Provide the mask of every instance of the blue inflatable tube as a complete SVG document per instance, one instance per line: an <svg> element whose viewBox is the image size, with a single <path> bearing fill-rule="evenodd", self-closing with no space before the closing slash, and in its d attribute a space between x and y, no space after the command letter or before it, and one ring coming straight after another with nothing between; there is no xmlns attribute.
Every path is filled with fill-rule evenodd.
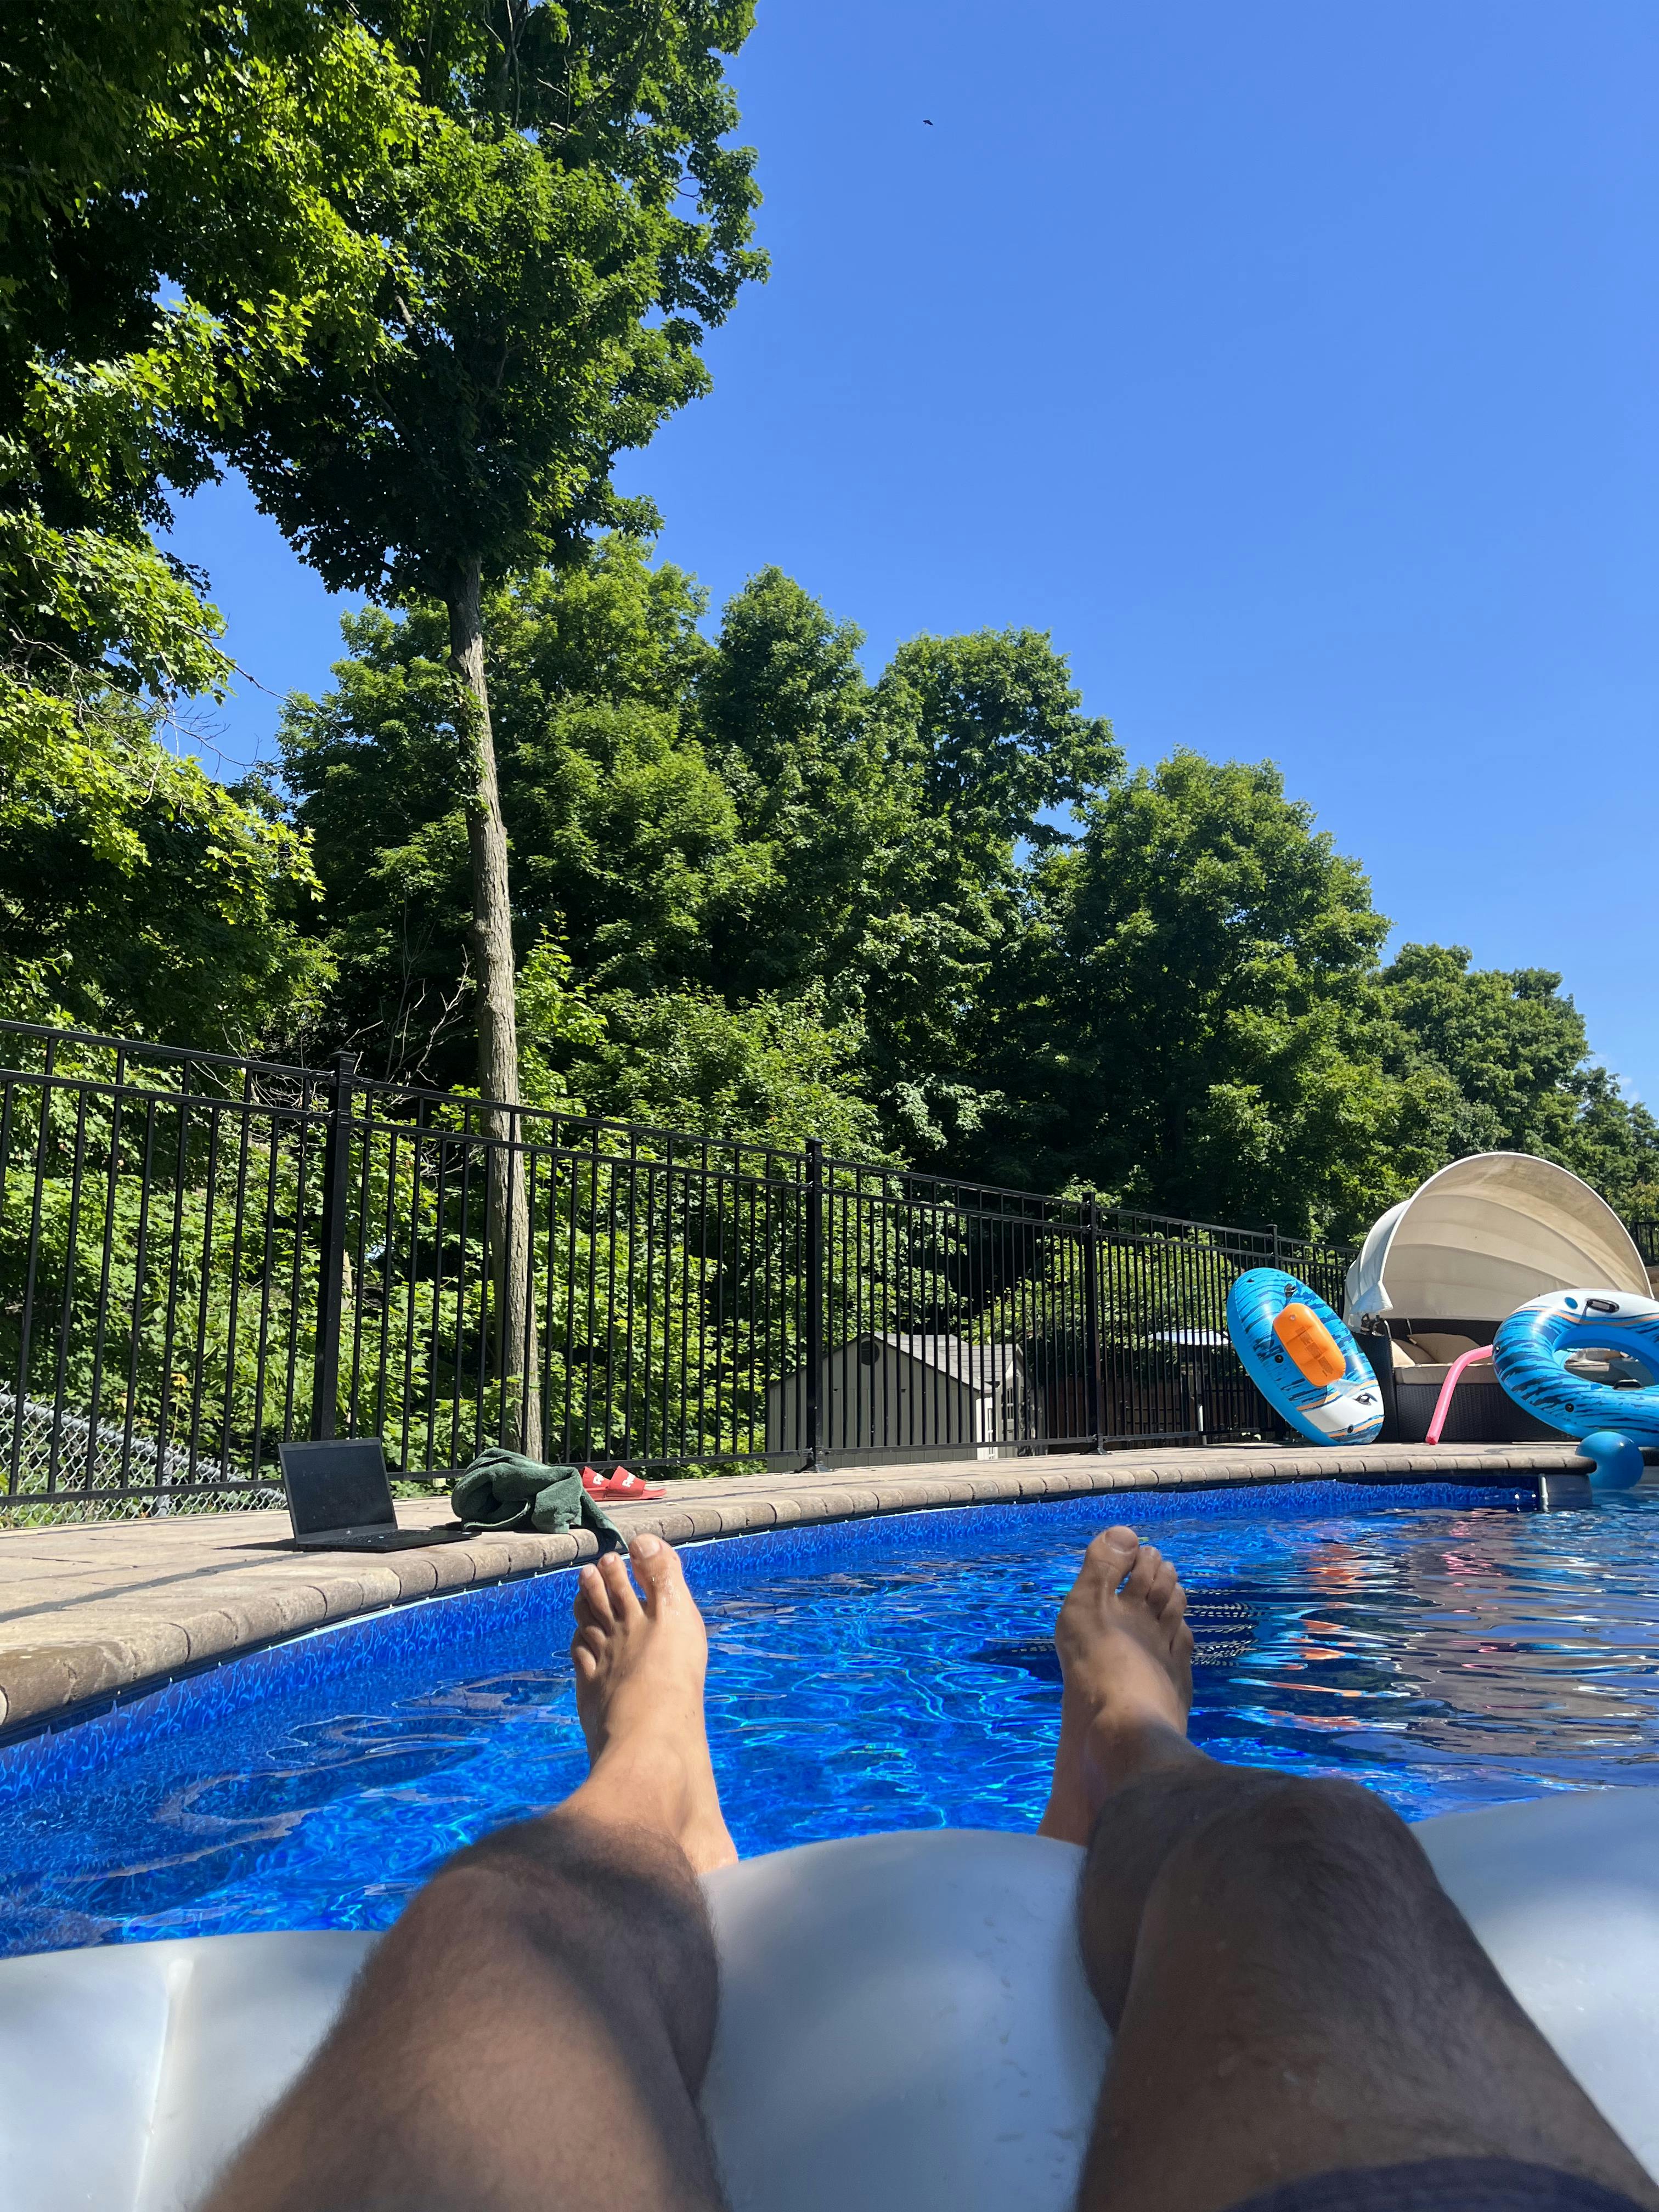
<svg viewBox="0 0 1659 2212"><path fill-rule="evenodd" d="M1499 1383L1514 1401L1534 1418L1577 1439L1600 1430L1617 1431L1640 1444L1659 1445L1659 1384L1621 1388L1574 1374L1565 1364L1571 1353L1582 1349L1611 1350L1626 1355L1650 1376L1659 1377L1659 1301L1619 1291L1577 1289L1542 1294L1522 1305L1498 1328L1493 1346L1493 1367Z"/></svg>
<svg viewBox="0 0 1659 2212"><path fill-rule="evenodd" d="M1225 1312L1229 1333L1242 1361L1259 1390L1291 1425L1316 1443L1355 1444L1373 1442L1382 1423L1382 1404L1372 1370L1340 1316L1310 1286L1279 1268L1261 1267L1240 1274L1229 1291ZM1323 1363L1309 1352L1327 1353Z"/></svg>

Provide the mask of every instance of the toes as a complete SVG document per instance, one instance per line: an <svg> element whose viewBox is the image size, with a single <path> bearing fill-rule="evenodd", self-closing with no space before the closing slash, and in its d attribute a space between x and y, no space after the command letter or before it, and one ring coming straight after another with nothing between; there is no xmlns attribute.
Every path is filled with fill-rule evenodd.
<svg viewBox="0 0 1659 2212"><path fill-rule="evenodd" d="M1158 1617L1165 1618L1170 1605L1181 1588L1175 1567L1167 1559L1161 1559L1152 1581L1147 1595L1148 1608Z"/></svg>
<svg viewBox="0 0 1659 2212"><path fill-rule="evenodd" d="M608 1629L615 1624L610 1591L598 1568L591 1564L585 1564L579 1571L578 1593L574 1609L579 1625Z"/></svg>
<svg viewBox="0 0 1659 2212"><path fill-rule="evenodd" d="M644 1531L633 1538L629 1546L629 1559L643 1594L647 1610L653 1613L665 1602L672 1602L685 1589L683 1566L675 1548L654 1534Z"/></svg>
<svg viewBox="0 0 1659 2212"><path fill-rule="evenodd" d="M616 1551L603 1554L597 1564L597 1571L608 1595L611 1614L617 1622L624 1624L640 1616L642 1607L629 1575L627 1559Z"/></svg>
<svg viewBox="0 0 1659 2212"><path fill-rule="evenodd" d="M1183 1619L1178 1622L1171 1646L1172 1656L1178 1664L1190 1665L1194 1653L1194 1638L1189 1624Z"/></svg>
<svg viewBox="0 0 1659 2212"><path fill-rule="evenodd" d="M1139 1540L1134 1530L1124 1525L1115 1525L1099 1533L1090 1543L1085 1555L1085 1576L1097 1573L1107 1580L1114 1590L1122 1579L1135 1555Z"/></svg>
<svg viewBox="0 0 1659 2212"><path fill-rule="evenodd" d="M599 1661L587 1639L599 1635L599 1632L589 1630L580 1632L573 1638L570 1649L570 1655L579 1682L591 1683L598 1677Z"/></svg>
<svg viewBox="0 0 1659 2212"><path fill-rule="evenodd" d="M1125 1599L1146 1603L1149 1598L1154 1580L1163 1562L1162 1554L1155 1546L1143 1543L1139 1547L1123 1583L1121 1595Z"/></svg>
<svg viewBox="0 0 1659 2212"><path fill-rule="evenodd" d="M1165 1626L1172 1630L1184 1620L1188 1601L1187 1593L1177 1578L1171 1594L1163 1608L1161 1617Z"/></svg>

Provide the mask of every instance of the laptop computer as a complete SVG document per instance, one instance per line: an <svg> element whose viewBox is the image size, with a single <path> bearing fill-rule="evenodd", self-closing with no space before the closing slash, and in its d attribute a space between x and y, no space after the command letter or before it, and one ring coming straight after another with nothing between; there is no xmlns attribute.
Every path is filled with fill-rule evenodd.
<svg viewBox="0 0 1659 2212"><path fill-rule="evenodd" d="M459 1540L467 1533L459 1525L405 1530L398 1527L381 1439L377 1437L283 1442L277 1449L296 1548L385 1553Z"/></svg>

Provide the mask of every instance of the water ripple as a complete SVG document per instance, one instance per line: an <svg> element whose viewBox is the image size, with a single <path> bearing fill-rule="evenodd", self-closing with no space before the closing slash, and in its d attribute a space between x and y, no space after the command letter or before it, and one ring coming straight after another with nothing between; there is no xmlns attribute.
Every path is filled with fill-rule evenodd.
<svg viewBox="0 0 1659 2212"><path fill-rule="evenodd" d="M1424 1510L1376 1494L1376 1510L1158 1510L1156 1535L1192 1589L1199 1645L1194 1736L1219 1756L1282 1770L1347 1776L1376 1788L1407 1817L1595 1783L1659 1780L1659 1500L1638 1497L1565 1516L1487 1507ZM105 1755L94 1784L68 1731L13 1791L0 1912L0 1948L297 1926L382 1927L450 1850L563 1796L585 1770L562 1633L524 1588L492 1594L487 1644L447 1644L435 1632L372 1674L340 1668L337 1706L313 1678ZM1032 1508L981 1528L948 1516L863 1526L818 1568L759 1545L692 1556L710 1630L709 1731L728 1819L744 1853L882 1827L1031 1826L1041 1811L1058 1724L1060 1685L1047 1645L1054 1614L1099 1514L1080 1505Z"/></svg>

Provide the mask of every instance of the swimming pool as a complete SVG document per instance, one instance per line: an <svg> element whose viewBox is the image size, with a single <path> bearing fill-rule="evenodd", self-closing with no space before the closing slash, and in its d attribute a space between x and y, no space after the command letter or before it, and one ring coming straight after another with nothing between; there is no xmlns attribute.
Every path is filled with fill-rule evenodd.
<svg viewBox="0 0 1659 2212"><path fill-rule="evenodd" d="M1596 1783L1659 1780L1659 1499L1634 1494L1582 1512L1540 1514L1527 1492L1370 1488L1334 1484L931 1512L697 1547L686 1560L710 1626L709 1732L730 1826L744 1855L824 1837L922 1826L1032 1826L1042 1810L1058 1723L1059 1686L1046 1638L1089 1535L1121 1511L1175 1557L1193 1594L1199 1641L1194 1736L1222 1756L1370 1783L1408 1817ZM573 1577L564 1573L410 1607L247 1656L76 1726L0 1753L0 1952L285 1927L381 1927L442 1856L483 1832L562 1797L586 1770L565 1650Z"/></svg>

